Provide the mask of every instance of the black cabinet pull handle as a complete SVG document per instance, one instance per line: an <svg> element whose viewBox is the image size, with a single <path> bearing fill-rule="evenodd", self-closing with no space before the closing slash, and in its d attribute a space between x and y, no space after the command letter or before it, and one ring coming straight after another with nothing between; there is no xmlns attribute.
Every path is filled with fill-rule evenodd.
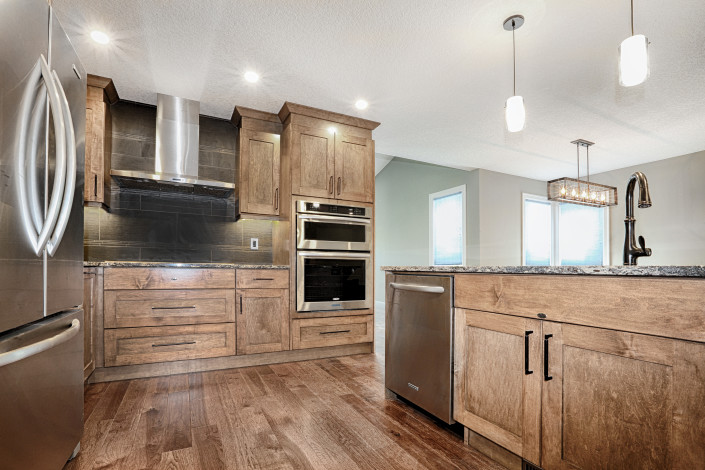
<svg viewBox="0 0 705 470"><path fill-rule="evenodd" d="M553 377L549 375L549 339L554 336L551 334L545 334L544 337L544 380L547 381L552 380Z"/></svg>
<svg viewBox="0 0 705 470"><path fill-rule="evenodd" d="M278 210L279 208L279 188L276 188L275 191L275 210Z"/></svg>
<svg viewBox="0 0 705 470"><path fill-rule="evenodd" d="M172 346L196 344L196 341L187 341L183 342L168 343L160 344L153 344L152 346L153 348L160 347Z"/></svg>
<svg viewBox="0 0 705 470"><path fill-rule="evenodd" d="M339 196L341 193L341 181L342 181L341 177L338 177L337 192Z"/></svg>
<svg viewBox="0 0 705 470"><path fill-rule="evenodd" d="M274 278L255 278L252 280L259 281L274 281Z"/></svg>
<svg viewBox="0 0 705 470"><path fill-rule="evenodd" d="M195 306L182 306L162 307L154 307L154 306L150 309L157 310L171 310L190 309L194 309L197 307Z"/></svg>
<svg viewBox="0 0 705 470"><path fill-rule="evenodd" d="M98 176L96 175L94 175L94 196L97 197L98 183Z"/></svg>
<svg viewBox="0 0 705 470"><path fill-rule="evenodd" d="M331 334L343 333L347 333L351 331L351 330L347 329L349 330L328 331L326 332L321 332L318 334L322 335Z"/></svg>
<svg viewBox="0 0 705 470"><path fill-rule="evenodd" d="M524 343L525 351L525 375L528 375L533 374L533 371L529 369L529 357L530 353L529 342L529 336L534 333L530 329L529 331L525 331Z"/></svg>
<svg viewBox="0 0 705 470"><path fill-rule="evenodd" d="M334 190L334 177L332 176L330 176L329 185L330 188L329 193L332 194L333 194Z"/></svg>
<svg viewBox="0 0 705 470"><path fill-rule="evenodd" d="M239 300L240 306L240 315L244 314L243 313L243 306L242 297L241 295Z"/></svg>

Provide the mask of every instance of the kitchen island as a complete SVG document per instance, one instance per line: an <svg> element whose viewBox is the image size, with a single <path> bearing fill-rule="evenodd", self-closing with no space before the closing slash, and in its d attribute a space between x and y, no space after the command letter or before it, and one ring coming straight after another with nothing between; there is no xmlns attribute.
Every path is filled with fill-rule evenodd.
<svg viewBox="0 0 705 470"><path fill-rule="evenodd" d="M667 267L472 267L386 266L386 306L392 305L399 293L389 285L397 274L451 274L454 278L454 359L453 418L465 426L465 442L512 468L521 468L522 459L544 469L651 468L703 468L705 462L705 323L705 266Z"/></svg>

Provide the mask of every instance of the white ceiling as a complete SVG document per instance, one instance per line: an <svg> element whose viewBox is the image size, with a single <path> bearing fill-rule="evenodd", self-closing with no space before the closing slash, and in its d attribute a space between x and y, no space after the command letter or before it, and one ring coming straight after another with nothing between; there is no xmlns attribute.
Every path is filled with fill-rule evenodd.
<svg viewBox="0 0 705 470"><path fill-rule="evenodd" d="M617 48L629 31L629 0L449 0L438 2L400 0L199 1L179 0L53 0L53 4L89 72L113 78L121 98L155 104L157 91L202 101L201 113L229 119L236 104L277 113L285 100L371 119L383 123L374 133L379 153L461 168L481 168L541 179L575 174L575 148L569 142L579 137L596 142L590 154L593 173L705 150L705 2L692 0L635 0L635 30L649 38L651 75L645 84L629 89L618 86ZM512 92L511 34L502 29L503 19L517 12L526 16L526 23L517 33L517 93L524 96L527 109L527 128L522 132L510 135L504 128L503 105ZM93 28L105 30L113 40L107 47L93 43L88 36ZM248 84L241 76L249 68L262 74L259 84ZM371 102L366 111L357 111L352 104L360 97Z"/></svg>

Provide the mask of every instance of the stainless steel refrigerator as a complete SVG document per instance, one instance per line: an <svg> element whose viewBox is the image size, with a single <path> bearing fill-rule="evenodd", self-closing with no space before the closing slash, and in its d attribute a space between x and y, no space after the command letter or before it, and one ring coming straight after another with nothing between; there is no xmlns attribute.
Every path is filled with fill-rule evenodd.
<svg viewBox="0 0 705 470"><path fill-rule="evenodd" d="M86 74L67 36L45 0L2 0L0 4L0 467L4 469L61 469L77 448L82 433L83 379L82 301L83 219L82 205L85 132Z"/></svg>

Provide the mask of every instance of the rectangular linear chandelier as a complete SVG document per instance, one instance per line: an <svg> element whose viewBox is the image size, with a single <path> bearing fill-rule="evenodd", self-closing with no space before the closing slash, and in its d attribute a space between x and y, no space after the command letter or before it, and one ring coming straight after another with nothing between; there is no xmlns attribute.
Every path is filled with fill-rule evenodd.
<svg viewBox="0 0 705 470"><path fill-rule="evenodd" d="M570 142L576 145L578 174L576 178L565 177L552 180L547 182L547 195L549 200L595 207L600 207L613 206L618 204L617 188L615 187L593 182L590 181L589 164L589 147L595 143L581 139ZM580 178L580 147L585 147L587 155L587 177L585 181Z"/></svg>

